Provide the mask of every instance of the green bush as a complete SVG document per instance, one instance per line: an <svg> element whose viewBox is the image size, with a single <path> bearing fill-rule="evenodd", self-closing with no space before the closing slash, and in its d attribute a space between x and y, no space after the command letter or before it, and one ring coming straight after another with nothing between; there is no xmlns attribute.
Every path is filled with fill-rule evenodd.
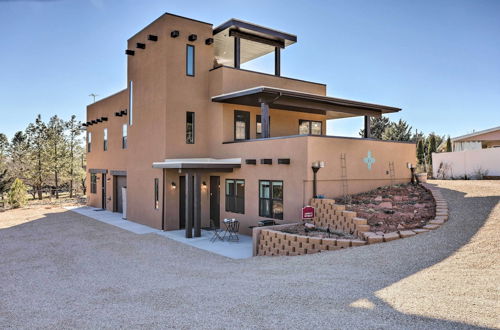
<svg viewBox="0 0 500 330"><path fill-rule="evenodd" d="M18 178L16 178L14 182L12 184L8 193L8 201L9 205L13 208L17 208L22 207L24 206L27 200L27 188L23 182L23 181Z"/></svg>

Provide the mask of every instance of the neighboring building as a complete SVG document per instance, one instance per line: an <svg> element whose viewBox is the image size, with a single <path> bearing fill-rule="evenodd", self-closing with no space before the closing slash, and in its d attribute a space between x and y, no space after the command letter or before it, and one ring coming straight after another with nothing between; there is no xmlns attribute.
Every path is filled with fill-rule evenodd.
<svg viewBox="0 0 500 330"><path fill-rule="evenodd" d="M452 151L456 151L473 150L491 148L500 148L500 126L472 133L457 137L451 139L452 145Z"/></svg>
<svg viewBox="0 0 500 330"><path fill-rule="evenodd" d="M415 145L410 143L381 141L376 139L326 136L326 120L358 116L365 117L365 130L369 135L369 117L400 111L398 108L328 97L325 85L281 76L281 51L298 40L296 36L243 21L232 19L214 29L211 24L169 14L165 14L128 40L127 88L113 95L89 105L87 109L87 136L88 204L117 212L126 211L127 219L164 230L186 229L187 237L199 235L200 227L209 227L211 218L217 226L225 218L236 218L241 221L240 231L246 233L262 219L274 219L282 223L299 221L301 208L312 198L313 162L324 161L326 165L318 172L317 193L331 197L364 191L392 183L407 182L410 178L408 163L416 163ZM275 53L275 75L241 69L242 64L270 53ZM313 66L304 59L304 65Z"/></svg>

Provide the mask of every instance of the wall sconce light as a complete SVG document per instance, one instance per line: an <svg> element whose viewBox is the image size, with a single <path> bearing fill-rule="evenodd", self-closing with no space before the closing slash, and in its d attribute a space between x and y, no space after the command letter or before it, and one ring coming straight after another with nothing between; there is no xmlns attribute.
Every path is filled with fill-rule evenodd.
<svg viewBox="0 0 500 330"><path fill-rule="evenodd" d="M325 166L325 162L323 161L316 161L312 163L313 177L313 198L317 198L317 172L318 172L320 168L324 168Z"/></svg>
<svg viewBox="0 0 500 330"><path fill-rule="evenodd" d="M202 187L205 188L207 187L207 185L205 181L202 182Z"/></svg>
<svg viewBox="0 0 500 330"><path fill-rule="evenodd" d="M175 182L171 182L171 186L173 190L174 189L176 188L176 183Z"/></svg>

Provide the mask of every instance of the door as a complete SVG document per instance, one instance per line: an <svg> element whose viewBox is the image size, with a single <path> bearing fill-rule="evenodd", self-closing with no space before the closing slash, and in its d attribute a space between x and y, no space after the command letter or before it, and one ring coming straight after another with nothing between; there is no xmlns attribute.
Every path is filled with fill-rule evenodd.
<svg viewBox="0 0 500 330"><path fill-rule="evenodd" d="M115 176L115 195L114 193L115 199L115 212L122 213L123 213L123 192L122 188L126 188L126 176Z"/></svg>
<svg viewBox="0 0 500 330"><path fill-rule="evenodd" d="M242 140L246 140L250 138L250 112L246 111L235 110L234 113L234 139L235 141Z"/></svg>
<svg viewBox="0 0 500 330"><path fill-rule="evenodd" d="M220 226L220 176L210 176L210 219L214 222L215 227L219 228Z"/></svg>
<svg viewBox="0 0 500 330"><path fill-rule="evenodd" d="M106 173L102 173L101 187L102 191L102 209L106 209Z"/></svg>

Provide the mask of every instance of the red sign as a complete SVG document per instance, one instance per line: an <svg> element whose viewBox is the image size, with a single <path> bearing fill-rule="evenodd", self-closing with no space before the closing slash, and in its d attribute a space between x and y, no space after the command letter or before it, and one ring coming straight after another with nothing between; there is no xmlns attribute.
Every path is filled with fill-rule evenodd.
<svg viewBox="0 0 500 330"><path fill-rule="evenodd" d="M308 206L306 206L302 208L302 219L313 219L315 215L315 211L314 207Z"/></svg>

